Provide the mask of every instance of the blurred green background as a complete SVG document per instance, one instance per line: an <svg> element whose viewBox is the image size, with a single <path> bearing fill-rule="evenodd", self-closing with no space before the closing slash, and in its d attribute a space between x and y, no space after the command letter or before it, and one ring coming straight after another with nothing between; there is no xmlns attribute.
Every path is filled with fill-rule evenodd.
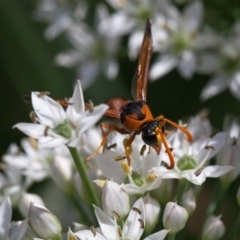
<svg viewBox="0 0 240 240"><path fill-rule="evenodd" d="M28 94L32 91L50 91L53 98L59 98L70 97L72 93L74 80L77 79L74 69L67 69L58 67L53 63L53 59L59 52L68 47L68 44L63 35L52 41L44 40L43 32L47 25L33 20L32 14L37 1L25 0L20 1L14 0L0 0L0 83L1 135L0 154L3 155L6 151L10 143L14 142L18 143L24 135L17 130L11 127L18 122L30 122L29 115L31 108L31 104L24 103L21 98L23 94ZM214 128L221 130L225 114L230 113L240 116L240 102L237 100L227 91L205 102L199 102L200 93L203 87L208 82L209 77L198 75L194 75L193 79L189 81L184 80L178 74L176 70L161 79L148 85L148 103L155 117L156 116L162 114L168 118L175 121L194 115L206 107L210 112L209 118ZM122 96L131 99L131 81L137 65L137 61L130 61L127 56L127 49L125 54L121 54L119 59L120 63L120 73L115 81L109 81L101 76L97 80L90 88L85 91L85 101L90 99L96 104L104 102L107 98L113 96L112 93L116 96ZM205 18L211 25L224 33L228 31L236 19L240 17L240 5L239 1L215 0L204 1L206 13ZM239 178L231 188L233 194L229 196L228 204L235 202L230 213L233 213L237 207L235 200L235 193L236 189L239 185ZM91 6L90 11L94 9L94 1L90 1Z"/></svg>
<svg viewBox="0 0 240 240"><path fill-rule="evenodd" d="M31 108L30 104L25 104L21 99L21 95L28 94L32 91L50 91L53 98L62 98L71 96L73 87L73 83L77 78L74 69L67 69L55 66L53 62L54 56L62 50L69 46L63 35L52 41L47 41L44 39L43 32L47 25L34 21L33 17L36 1L25 0L21 1L11 0L7 1L0 1L0 81L1 127L1 142L0 151L1 155L5 152L8 146L11 142L18 142L23 135L16 130L12 130L12 126L19 122L28 122ZM210 119L215 129L221 129L224 116L227 113L233 113L239 116L240 110L240 103L227 91L205 102L200 102L199 97L201 90L210 77L195 75L191 81L183 80L178 74L176 70L161 79L148 85L148 103L153 112L154 116L162 114L168 118L177 121L182 118L194 115L202 109L207 108L210 112ZM137 61L132 62L128 59L126 50L126 54L121 54L119 59L120 63L120 73L115 81L109 81L100 75L94 85L85 91L85 101L90 99L96 104L103 102L114 93L117 96L122 96L131 99L131 81L137 65ZM240 9L238 1L217 1L211 0L205 2L205 19L221 31L225 32L239 15ZM90 1L90 11L94 11L94 1Z"/></svg>

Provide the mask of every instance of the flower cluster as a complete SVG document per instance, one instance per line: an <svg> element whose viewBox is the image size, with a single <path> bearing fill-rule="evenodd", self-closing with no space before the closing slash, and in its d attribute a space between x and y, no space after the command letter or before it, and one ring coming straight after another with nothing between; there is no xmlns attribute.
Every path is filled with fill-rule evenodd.
<svg viewBox="0 0 240 240"><path fill-rule="evenodd" d="M56 56L55 61L59 66L70 67L75 67L84 89L88 87L102 74L109 79L115 79L118 73L119 65L116 57L121 50L120 42L123 36L128 35L128 56L133 59L137 57L139 49L141 45L144 25L147 18L150 18L152 23L154 48L153 49L158 55L153 64L150 71L150 79L155 80L160 78L176 68L181 76L186 79L191 79L195 73L212 75L210 81L203 89L200 98L205 100L216 95L229 88L231 92L236 98L240 99L239 88L239 73L240 69L239 58L239 42L240 32L239 21L235 22L231 30L227 36L219 33L211 27L204 17L204 5L202 1L198 0L190 2L181 7L169 0L153 1L141 0L136 3L133 1L109 0L99 4L95 7L94 14L94 28L89 26L88 14L92 14L86 1L80 1L80 3L65 3L54 0L48 1L44 0L40 0L34 15L37 20L46 22L50 25L46 28L45 34L46 38L51 40L60 34L64 34L73 48L62 52ZM108 9L108 5L114 10L110 13Z"/></svg>
<svg viewBox="0 0 240 240"><path fill-rule="evenodd" d="M82 207L91 212L93 208L100 228L93 227L92 217L85 215L80 220L82 224L75 224L74 229L67 232L67 239L105 239L109 240L126 239L140 239L144 233L144 239L164 239L168 235L172 237L185 227L189 215L193 214L196 207L196 194L197 186L203 184L207 177L217 178L222 176L223 189L226 191L231 181L239 175L239 166L230 156L236 152L240 126L235 118L226 120L226 132L212 133L212 128L208 119L200 113L188 121L187 128L194 139L190 144L181 131L169 132L166 137L174 157L175 165L171 170L165 169L170 157L164 150L163 145L159 155L149 147L145 148L141 136L136 136L131 146L129 154L131 166L125 157L125 147L126 135L114 131L109 134L106 145L86 167L79 155L85 157L91 155L101 143L101 132L96 128L91 128L107 110L107 106L103 104L95 107L85 106L80 81L75 86L73 97L64 102L65 108L44 93L33 92L31 96L35 116L34 123L19 123L14 126L29 135L29 139L23 139L21 143L23 153L14 143L9 147L9 151L3 156L5 166L1 175L1 197L0 216L8 216L1 219L2 236L14 240L16 235L21 239L62 239L62 227L58 218L45 207L45 203L40 196L28 192L30 185L50 177L60 189L75 200L80 199L81 208L77 209L83 214ZM219 239L225 232L224 225L219 216L215 216L217 207L210 211L203 229L203 239ZM163 205L163 216L160 220L161 206L161 196L154 197L157 190L163 191L165 183L174 179L186 179L189 183L183 182L179 187L180 193L173 197L171 190L165 191L164 198L168 200ZM11 205L17 206L25 220L11 223ZM209 165L210 161L216 154L218 165ZM234 168L234 174L225 175ZM160 221L164 229L160 230ZM93 205L86 204L90 201Z"/></svg>
<svg viewBox="0 0 240 240"><path fill-rule="evenodd" d="M119 107L120 111L116 111L106 104L94 105L84 101L83 91L102 75L109 79L115 79L119 71L118 55L127 52L121 49L121 42L127 42L129 58L136 59L142 42L143 30L146 19L150 19L152 35L154 60L149 70L149 79L153 81L177 68L177 74L186 79L192 79L194 74L211 75L209 83L203 88L200 98L205 100L229 88L231 93L239 100L240 68L240 24L237 20L230 31L223 35L209 25L204 17L205 7L202 0L190 1L150 0L103 0L94 7L87 1L73 1L39 0L34 16L37 20L48 22L44 35L49 41L63 34L72 47L57 54L54 61L61 66L75 68L81 81L77 81L71 98L63 100L55 100L50 97L48 92L32 92L30 97L33 109L31 116L32 123L18 123L12 127L22 132L28 137L22 139L19 146L13 142L2 158L0 169L0 239L21 240L35 239L72 240L141 240L184 239L189 238L187 231L193 224L197 232L192 234L202 240L233 239L239 239L240 211L237 218L231 219L231 224L226 225L224 201L231 186L239 180L240 172L240 119L230 114L224 120L223 131L214 129L208 118L208 112L204 110L195 115L175 123L161 116L153 119L149 108L149 118L144 119L136 130L130 131L123 123L128 120L133 126L144 115L143 108L126 112L126 116L121 115L129 101ZM48 200L40 192L34 190L34 186L45 184L48 180L73 202L61 214L52 210ZM145 91L141 77L143 66L140 61L137 71L138 82L137 91ZM53 198L52 189L42 189L59 209L61 199ZM235 202L235 206L240 205L240 188L238 183ZM77 222L68 212L73 206L78 216ZM15 221L13 208L17 209L23 220ZM102 123L99 128L96 124L106 114L109 122ZM177 127L177 131L169 128L168 124ZM156 125L146 128L152 120ZM144 134L148 135L149 145L144 138ZM137 102L145 106L145 99ZM214 193L209 196L209 190Z"/></svg>

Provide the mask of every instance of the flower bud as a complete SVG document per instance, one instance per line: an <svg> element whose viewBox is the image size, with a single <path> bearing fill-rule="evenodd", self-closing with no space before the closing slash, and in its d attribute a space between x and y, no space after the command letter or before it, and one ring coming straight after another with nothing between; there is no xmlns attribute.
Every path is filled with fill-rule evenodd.
<svg viewBox="0 0 240 240"><path fill-rule="evenodd" d="M149 194L145 196L143 200L144 201L145 213L146 213L145 220L145 230L149 232L151 232L155 226L157 222L159 217L160 211L161 210L159 202L153 198L152 198Z"/></svg>
<svg viewBox="0 0 240 240"><path fill-rule="evenodd" d="M51 213L48 209L40 205L33 203L30 204L29 215L29 224L39 237L45 239L52 239L56 238L60 235L62 228L60 223L56 216Z"/></svg>
<svg viewBox="0 0 240 240"><path fill-rule="evenodd" d="M181 205L187 210L189 215L191 215L195 209L196 207L196 199L194 194L192 190L190 188L190 190L184 193L182 197Z"/></svg>
<svg viewBox="0 0 240 240"><path fill-rule="evenodd" d="M188 213L185 208L182 207L173 202L169 202L166 206L164 211L163 218L163 224L165 228L170 230L171 231L169 232L174 234L181 230L185 225L188 218Z"/></svg>
<svg viewBox="0 0 240 240"><path fill-rule="evenodd" d="M22 193L19 203L18 207L19 211L22 215L23 217L27 218L29 210L29 209L31 202L36 203L43 206L45 205L42 199L38 195L34 194L26 193Z"/></svg>
<svg viewBox="0 0 240 240"><path fill-rule="evenodd" d="M70 228L69 229L67 235L67 239L70 240L77 240L77 238L73 232L72 232Z"/></svg>
<svg viewBox="0 0 240 240"><path fill-rule="evenodd" d="M225 227L223 223L220 219L221 216L216 217L212 215L208 217L204 225L203 230L202 240L216 240L222 238L225 232Z"/></svg>
<svg viewBox="0 0 240 240"><path fill-rule="evenodd" d="M129 197L127 193L121 186L116 183L112 181L107 180L104 185L102 195L102 202L104 211L111 217L113 217L117 215L121 219L125 217L129 212L130 208Z"/></svg>

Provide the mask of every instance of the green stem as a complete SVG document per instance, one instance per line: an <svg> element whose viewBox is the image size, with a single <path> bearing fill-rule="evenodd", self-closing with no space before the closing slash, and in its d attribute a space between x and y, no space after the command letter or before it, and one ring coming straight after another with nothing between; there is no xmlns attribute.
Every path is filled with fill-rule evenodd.
<svg viewBox="0 0 240 240"><path fill-rule="evenodd" d="M220 182L220 187L219 184L216 186L215 187L215 195L212 202L209 207L207 213L207 215L216 215L216 216L220 214L221 208L224 200L227 193L228 187Z"/></svg>
<svg viewBox="0 0 240 240"><path fill-rule="evenodd" d="M168 240L174 240L176 235L177 234L169 233L168 236Z"/></svg>
<svg viewBox="0 0 240 240"><path fill-rule="evenodd" d="M240 212L239 210L238 216L230 232L229 237L228 239L231 240L240 239L236 236L240 233Z"/></svg>
<svg viewBox="0 0 240 240"><path fill-rule="evenodd" d="M77 169L81 178L87 194L92 204L97 205L95 206L100 206L100 203L95 193L92 183L88 177L86 170L85 164L84 163L80 157L76 148L68 147L74 161Z"/></svg>
<svg viewBox="0 0 240 240"><path fill-rule="evenodd" d="M188 189L189 184L187 180L185 179L180 179L179 182L178 190L176 198L178 203L180 203L184 192L185 192L186 189Z"/></svg>
<svg viewBox="0 0 240 240"><path fill-rule="evenodd" d="M76 209L80 219L81 219L82 223L88 226L91 226L92 224L92 222L89 216L89 213L87 213L86 208L83 207L79 202L74 195L75 194L70 194L68 195L74 205Z"/></svg>

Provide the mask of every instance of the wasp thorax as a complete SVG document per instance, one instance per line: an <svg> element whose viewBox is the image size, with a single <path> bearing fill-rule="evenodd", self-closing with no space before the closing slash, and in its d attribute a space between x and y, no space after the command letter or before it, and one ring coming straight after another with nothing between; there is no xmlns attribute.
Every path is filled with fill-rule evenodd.
<svg viewBox="0 0 240 240"><path fill-rule="evenodd" d="M164 130L163 126L162 129L159 129L160 121L156 121L154 120L150 122L149 122L143 127L142 132L142 138L145 144L152 146L156 145L158 143L158 139L159 139L157 135L157 131L161 130L164 134Z"/></svg>

